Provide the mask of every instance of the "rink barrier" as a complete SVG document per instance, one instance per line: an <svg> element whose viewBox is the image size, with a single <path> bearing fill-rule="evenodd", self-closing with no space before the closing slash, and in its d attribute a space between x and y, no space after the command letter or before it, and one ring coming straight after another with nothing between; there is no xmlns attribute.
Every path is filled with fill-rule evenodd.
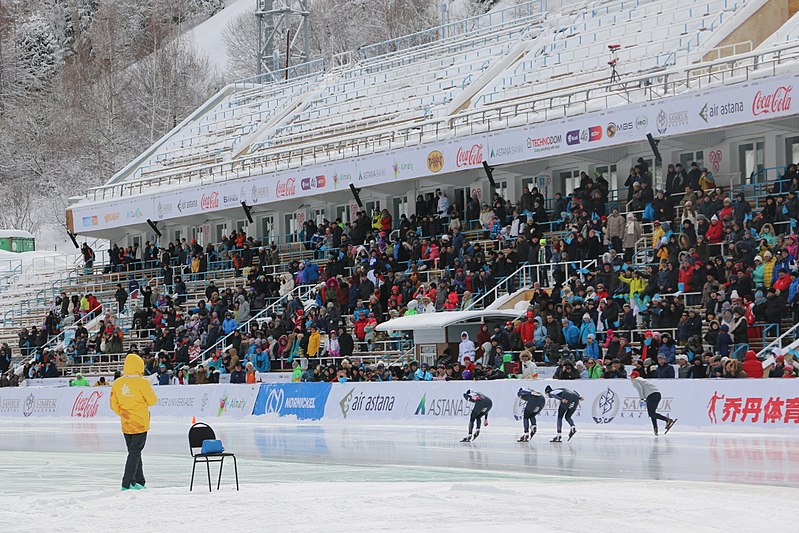
<svg viewBox="0 0 799 533"><path fill-rule="evenodd" d="M490 419L513 423L521 415L524 406L515 395L520 387L529 387L543 392L546 385L572 388L585 397L573 418L578 425L610 430L649 427L646 409L628 379L571 381L542 380L528 381L518 380L430 382L229 384L155 387L159 401L152 409L153 417L195 417L206 421L221 418L263 417L269 419L304 420L362 424L398 421L434 426L468 419L472 405L462 397L468 388L490 396L493 402ZM723 427L745 432L799 429L799 380L786 379L702 380L674 380L653 380L662 394L658 412L678 419L681 427L706 428ZM0 418L117 419L110 407L110 387L29 387L0 389ZM557 417L558 400L549 399L538 420L553 421Z"/></svg>
<svg viewBox="0 0 799 533"><path fill-rule="evenodd" d="M111 387L28 387L24 388L0 388L0 418L46 418L85 419L118 418L110 407ZM151 409L152 416L183 417L190 418L194 416L205 419L222 418L241 418L252 415L256 399L261 388L260 384L219 385L169 386L155 387L159 402Z"/></svg>

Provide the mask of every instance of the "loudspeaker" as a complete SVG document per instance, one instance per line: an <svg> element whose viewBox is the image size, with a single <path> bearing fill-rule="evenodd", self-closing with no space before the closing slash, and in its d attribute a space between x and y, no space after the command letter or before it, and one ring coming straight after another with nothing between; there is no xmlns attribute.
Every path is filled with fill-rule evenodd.
<svg viewBox="0 0 799 533"><path fill-rule="evenodd" d="M252 207L247 205L245 201L241 201L241 204L247 219L250 224L254 223L254 221L251 215L251 213Z"/></svg>
<svg viewBox="0 0 799 533"><path fill-rule="evenodd" d="M81 248L80 247L76 239L76 235L69 231L67 231L67 233L75 248L77 249Z"/></svg>
<svg viewBox="0 0 799 533"><path fill-rule="evenodd" d="M496 189L496 182L494 181L493 174L494 167L489 166L487 162L483 160L482 164L487 177L489 181L491 186Z"/></svg>
<svg viewBox="0 0 799 533"><path fill-rule="evenodd" d="M163 235L157 227L156 223L155 223L150 219L145 220L152 229L156 235L159 238Z"/></svg>
<svg viewBox="0 0 799 533"><path fill-rule="evenodd" d="M363 208L363 204L360 198L359 194L361 190L362 189L356 188L351 182L349 185L352 194L359 208Z"/></svg>
<svg viewBox="0 0 799 533"><path fill-rule="evenodd" d="M659 140L656 139L650 134L648 132L646 136L657 163L662 163L662 158L658 148Z"/></svg>

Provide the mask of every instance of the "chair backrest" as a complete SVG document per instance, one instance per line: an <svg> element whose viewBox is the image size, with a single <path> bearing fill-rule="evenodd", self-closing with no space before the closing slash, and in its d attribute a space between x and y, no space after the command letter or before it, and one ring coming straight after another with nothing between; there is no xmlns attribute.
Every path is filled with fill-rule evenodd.
<svg viewBox="0 0 799 533"><path fill-rule="evenodd" d="M195 423L190 429L188 434L190 453L194 455L194 450L197 449L202 448L202 444L204 440L215 440L216 438L214 430L208 425L204 423Z"/></svg>

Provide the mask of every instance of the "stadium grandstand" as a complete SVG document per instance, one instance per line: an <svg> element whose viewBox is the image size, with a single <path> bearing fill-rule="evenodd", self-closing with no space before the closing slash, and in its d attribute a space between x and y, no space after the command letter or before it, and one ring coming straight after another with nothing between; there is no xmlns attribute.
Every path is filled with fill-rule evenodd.
<svg viewBox="0 0 799 533"><path fill-rule="evenodd" d="M799 308L798 235L799 104L792 91L799 78L799 3L795 0L602 0L558 3L534 0L321 60L228 85L101 186L72 198L65 219L71 234L113 242L107 253L83 245L81 264L52 268L44 275L0 283L0 368L3 384L14 385L25 379L112 375L130 350L141 352L159 383L176 379L185 365L190 383L243 378L241 372L293 371L302 380L450 379L545 375L564 378L619 377L632 365L649 377L792 377L799 364L794 355Z"/></svg>

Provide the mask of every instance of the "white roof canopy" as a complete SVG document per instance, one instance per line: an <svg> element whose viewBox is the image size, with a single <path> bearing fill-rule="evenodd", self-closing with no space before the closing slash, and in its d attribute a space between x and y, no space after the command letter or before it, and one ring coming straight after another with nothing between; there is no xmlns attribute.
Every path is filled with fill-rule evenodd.
<svg viewBox="0 0 799 533"><path fill-rule="evenodd" d="M461 311L426 313L400 317L381 323L376 327L376 331L399 331L441 329L459 323L471 322L472 323L493 320L512 320L520 316L521 312L516 310L479 310L477 311Z"/></svg>

